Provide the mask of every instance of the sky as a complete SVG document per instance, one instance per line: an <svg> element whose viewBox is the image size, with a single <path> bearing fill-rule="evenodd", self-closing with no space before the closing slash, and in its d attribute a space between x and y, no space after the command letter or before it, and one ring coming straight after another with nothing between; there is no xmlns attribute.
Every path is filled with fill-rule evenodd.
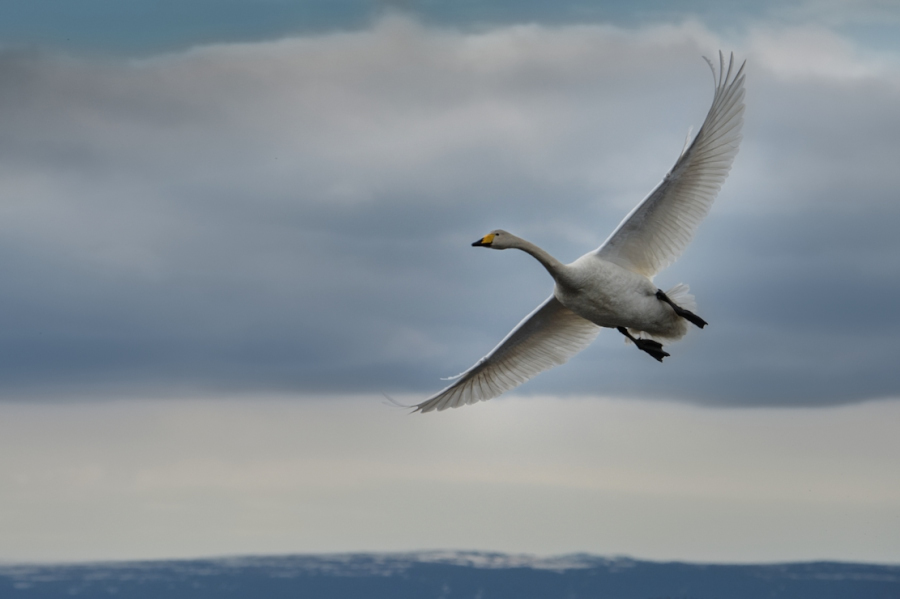
<svg viewBox="0 0 900 599"><path fill-rule="evenodd" d="M70 560L281 552L456 548L555 553L586 551L659 559L762 560L821 558L900 562L900 451L895 438L900 380L897 368L900 190L900 11L893 2L851 1L733 4L714 2L288 2L279 0L0 2L0 370L0 560ZM723 50L748 61L744 141L719 198L683 258L655 279L662 288L689 282L707 327L666 348L673 355L660 365L608 331L577 357L498 400L448 413L412 416L384 405L383 392L414 403L475 362L551 292L551 281L526 254L472 249L470 243L498 226L523 236L567 262L596 247L673 164L691 127L701 124L712 95L712 79L703 58ZM404 516L419 508L427 527Z"/></svg>

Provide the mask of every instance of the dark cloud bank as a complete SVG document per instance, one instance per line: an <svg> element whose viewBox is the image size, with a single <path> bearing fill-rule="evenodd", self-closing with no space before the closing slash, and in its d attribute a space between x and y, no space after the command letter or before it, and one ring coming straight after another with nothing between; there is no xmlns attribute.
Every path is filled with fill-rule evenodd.
<svg viewBox="0 0 900 599"><path fill-rule="evenodd" d="M429 393L487 351L552 289L546 273L524 253L479 251L468 244L496 226L515 231L567 261L596 246L672 164L689 126L701 123L713 89L701 55L717 50L715 37L695 24L625 32L607 27L513 27L465 35L391 17L364 31L249 45L215 46L138 61L84 60L15 52L0 55L0 277L0 395L6 398L261 391ZM846 58L852 69L803 72L803 59L750 45L746 126L742 150L712 214L681 261L656 279L661 287L688 281L710 326L670 348L673 356L660 366L608 331L585 353L523 387L522 392L660 397L727 405L822 405L898 395L900 389L896 361L900 259L898 186L900 77L895 69Z"/></svg>

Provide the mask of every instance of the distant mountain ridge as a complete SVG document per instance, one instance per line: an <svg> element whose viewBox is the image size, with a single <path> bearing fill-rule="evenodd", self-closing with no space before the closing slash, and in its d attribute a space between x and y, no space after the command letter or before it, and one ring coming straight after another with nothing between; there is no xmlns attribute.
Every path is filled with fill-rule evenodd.
<svg viewBox="0 0 900 599"><path fill-rule="evenodd" d="M164 596L175 599L223 597L250 598L313 597L323 599L435 598L450 599L570 599L593 598L637 599L900 599L900 566L829 562L746 565L703 564L641 561L623 557L608 558L584 554L550 557L480 552L432 551L427 552L301 555L161 561L115 562L80 564L0 564L0 598L45 599L60 597L139 599Z"/></svg>

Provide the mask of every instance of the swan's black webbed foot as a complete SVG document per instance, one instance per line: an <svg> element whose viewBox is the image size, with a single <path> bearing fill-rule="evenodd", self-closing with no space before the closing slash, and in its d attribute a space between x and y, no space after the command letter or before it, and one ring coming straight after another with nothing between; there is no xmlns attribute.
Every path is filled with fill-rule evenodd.
<svg viewBox="0 0 900 599"><path fill-rule="evenodd" d="M662 362L664 358L671 355L663 350L662 349L662 344L656 341L649 339L636 338L624 327L617 327L617 330L629 339L641 350L647 353L660 362Z"/></svg>
<svg viewBox="0 0 900 599"><path fill-rule="evenodd" d="M653 340L639 338L634 341L638 348L652 356L656 361L662 362L664 357L670 356L670 354L662 350L662 345L658 342Z"/></svg>
<svg viewBox="0 0 900 599"><path fill-rule="evenodd" d="M656 296L659 300L667 303L672 307L676 314L702 329L708 324L707 322L692 312L677 305L661 290L657 290Z"/></svg>

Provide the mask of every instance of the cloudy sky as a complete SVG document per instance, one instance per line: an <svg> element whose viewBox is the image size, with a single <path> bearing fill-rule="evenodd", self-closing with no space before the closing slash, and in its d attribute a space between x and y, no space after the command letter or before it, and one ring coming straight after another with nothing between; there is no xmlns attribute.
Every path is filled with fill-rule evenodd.
<svg viewBox="0 0 900 599"><path fill-rule="evenodd" d="M890 1L762 2L743 9L718 2L516 2L191 0L0 2L0 424L0 559L98 559L278 552L454 548L555 553L585 551L665 559L748 560L832 558L900 562L900 379L896 338L900 331L900 201L900 10ZM712 78L702 58L722 49L748 61L744 142L716 205L683 258L656 279L660 287L689 282L709 327L668 348L673 356L660 365L608 331L578 357L498 400L448 413L411 416L382 404L382 393L417 402L480 357L550 292L551 282L539 264L525 254L472 249L469 243L498 226L528 238L566 262L597 246L675 161L690 127L701 124L712 95Z"/></svg>

